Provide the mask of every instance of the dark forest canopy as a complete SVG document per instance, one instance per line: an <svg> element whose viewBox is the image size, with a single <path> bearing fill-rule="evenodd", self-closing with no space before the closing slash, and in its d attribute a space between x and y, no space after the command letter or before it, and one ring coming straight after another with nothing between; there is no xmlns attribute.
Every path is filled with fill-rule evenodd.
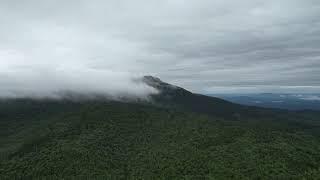
<svg viewBox="0 0 320 180"><path fill-rule="evenodd" d="M21 99L0 101L0 175L1 179L26 178L120 178L124 179L133 178L151 179L158 178L166 179L179 178L215 178L219 179L228 178L261 178L265 179L302 178L316 179L320 177L320 124L318 112L298 112L242 106L218 99L191 93L181 88L153 79L149 84L159 89L161 93L152 97L152 101L140 102L124 102L89 100L83 101L57 100L39 100Z"/></svg>

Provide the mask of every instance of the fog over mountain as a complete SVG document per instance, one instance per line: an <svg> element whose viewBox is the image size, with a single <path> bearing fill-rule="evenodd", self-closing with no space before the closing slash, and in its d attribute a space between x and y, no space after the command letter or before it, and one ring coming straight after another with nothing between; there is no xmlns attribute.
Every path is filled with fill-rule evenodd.
<svg viewBox="0 0 320 180"><path fill-rule="evenodd" d="M126 0L99 0L95 1L73 0L66 1L32 0L25 1L11 0L0 0L0 97L22 97L27 96L48 97L56 97L59 91L74 91L78 93L103 93L114 96L125 95L144 97L150 93L154 93L154 89L142 83L136 82L135 78L148 74L155 75L166 81L186 88L199 93L241 92L318 92L320 88L319 73L320 75L320 1L316 0L303 1L299 0L245 0L237 2L229 0L205 0L197 1L167 0L163 1L147 0L132 1Z"/></svg>
<svg viewBox="0 0 320 180"><path fill-rule="evenodd" d="M158 93L158 91L142 82L141 77L135 77L130 74L123 72L114 72L82 68L73 69L73 68L64 69L56 68L58 69L34 70L20 70L9 72L5 75L9 78L1 82L5 85L0 87L0 98L23 98L27 97L38 98L55 98L53 99L65 98L71 95L73 96L78 95L82 97L93 98L104 96L112 99L127 98L138 98L147 99L149 95Z"/></svg>

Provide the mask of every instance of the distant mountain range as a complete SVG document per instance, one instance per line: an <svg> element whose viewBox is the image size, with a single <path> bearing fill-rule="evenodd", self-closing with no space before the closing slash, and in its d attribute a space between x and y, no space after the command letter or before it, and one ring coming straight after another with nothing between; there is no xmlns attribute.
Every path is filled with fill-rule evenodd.
<svg viewBox="0 0 320 180"><path fill-rule="evenodd" d="M72 95L65 99L59 100L9 99L0 101L0 179L320 179L320 113L315 111L292 111L241 105L218 98L193 93L182 88L166 83L155 77L145 76L142 80L147 84L157 89L160 93L149 96L149 101L138 100L134 101L118 101L96 98L90 99Z"/></svg>
<svg viewBox="0 0 320 180"><path fill-rule="evenodd" d="M264 93L260 94L210 94L210 96L217 97L236 103L246 105L262 107L271 108L276 108L292 110L320 110L320 94L281 94L267 93Z"/></svg>

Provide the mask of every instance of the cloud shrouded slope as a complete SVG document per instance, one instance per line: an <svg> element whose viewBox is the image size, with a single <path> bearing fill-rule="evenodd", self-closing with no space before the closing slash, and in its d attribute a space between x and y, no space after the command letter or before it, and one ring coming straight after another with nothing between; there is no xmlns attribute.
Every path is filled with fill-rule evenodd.
<svg viewBox="0 0 320 180"><path fill-rule="evenodd" d="M149 74L156 75L165 80L198 92L225 92L292 91L315 92L320 90L320 81L318 76L320 72L320 1L316 0L303 1L299 0L246 0L237 2L229 0L205 0L197 1L169 0L162 1L148 0L131 1L127 0L84 1L78 0L63 1L35 0L24 1L10 0L0 0L0 96L35 95L47 96L63 90L85 93L107 92L112 95L129 94L143 96L154 91L145 85L133 82L131 78Z"/></svg>

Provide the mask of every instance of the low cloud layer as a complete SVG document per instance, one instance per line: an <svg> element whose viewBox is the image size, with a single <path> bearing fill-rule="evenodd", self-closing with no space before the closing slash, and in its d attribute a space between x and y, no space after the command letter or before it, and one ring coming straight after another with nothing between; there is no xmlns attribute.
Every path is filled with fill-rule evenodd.
<svg viewBox="0 0 320 180"><path fill-rule="evenodd" d="M162 1L150 0L131 1L127 0L99 0L95 1L73 0L67 1L31 0L27 1L9 0L0 0L0 96L54 96L61 91L75 91L79 93L105 93L113 95L129 94L142 97L154 92L152 88L132 80L137 77L149 74L199 93L242 92L314 92L320 91L320 16L320 1L316 0L303 1L299 0L245 0L237 2L229 0L203 0L199 1L167 0Z"/></svg>
<svg viewBox="0 0 320 180"><path fill-rule="evenodd" d="M0 97L15 98L33 97L34 98L60 98L72 94L76 95L77 94L83 97L93 98L102 95L113 99L117 99L122 97L127 98L148 98L148 95L157 93L157 90L153 89L142 82L141 77L135 77L131 74L123 72L115 72L104 70L90 69L85 67L69 68L71 67L66 68L60 67L46 69L31 67L27 69L23 68L11 68L15 69L2 74L8 78L2 81L4 85L0 87Z"/></svg>

